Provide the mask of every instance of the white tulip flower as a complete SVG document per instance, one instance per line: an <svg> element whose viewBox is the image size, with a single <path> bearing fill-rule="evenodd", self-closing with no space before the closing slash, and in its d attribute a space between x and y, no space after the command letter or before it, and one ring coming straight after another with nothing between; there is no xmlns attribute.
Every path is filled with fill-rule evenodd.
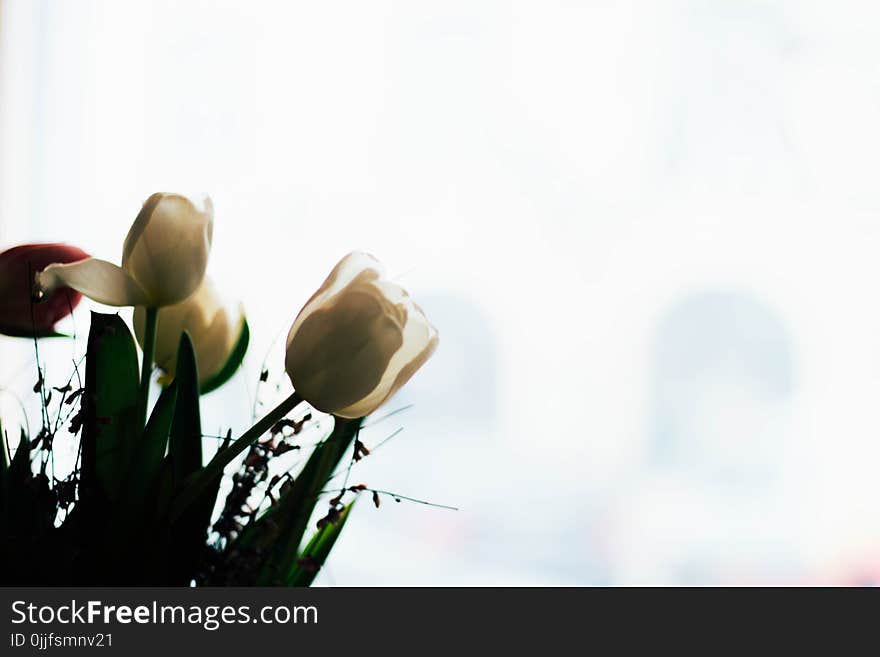
<svg viewBox="0 0 880 657"><path fill-rule="evenodd" d="M226 307L212 282L206 277L198 289L182 303L164 307L158 313L153 361L164 373L159 383L168 383L174 377L180 340L184 331L189 333L194 349L200 384L204 393L226 381L217 379L239 347L242 340L247 338L247 325L242 305L233 311ZM145 311L143 307L137 307L134 312L133 323L137 340L143 348L145 339Z"/></svg>
<svg viewBox="0 0 880 657"><path fill-rule="evenodd" d="M59 287L69 287L100 303L113 306L142 306L156 308L180 303L196 291L204 276L212 241L213 205L207 196L200 207L181 194L157 193L149 197L138 214L124 242L121 267L97 258L90 258L67 264L51 264L37 275L37 293L44 295Z"/></svg>
<svg viewBox="0 0 880 657"><path fill-rule="evenodd" d="M421 309L401 287L384 278L382 265L370 255L355 252L348 255L339 262L319 289L304 306L291 327L287 338L285 368L297 393L318 410L346 418L359 418L372 413L412 377L433 353L438 343L438 334Z"/></svg>

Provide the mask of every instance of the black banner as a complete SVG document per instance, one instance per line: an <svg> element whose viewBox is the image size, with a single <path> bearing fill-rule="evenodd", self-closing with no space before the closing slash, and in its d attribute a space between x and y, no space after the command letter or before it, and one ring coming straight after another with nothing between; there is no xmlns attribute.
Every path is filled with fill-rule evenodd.
<svg viewBox="0 0 880 657"><path fill-rule="evenodd" d="M208 655L400 654L442 650L469 655L477 645L493 647L493 653L559 646L580 653L610 641L618 648L647 642L658 645L686 643L717 629L710 642L766 641L769 633L787 635L786 642L824 628L846 607L845 623L849 628L834 641L852 637L855 630L870 627L875 590L828 590L820 596L808 589L507 589L183 588L110 588L30 589L0 588L0 655L63 654L69 651L126 655L203 654ZM860 600L868 604L840 604Z"/></svg>

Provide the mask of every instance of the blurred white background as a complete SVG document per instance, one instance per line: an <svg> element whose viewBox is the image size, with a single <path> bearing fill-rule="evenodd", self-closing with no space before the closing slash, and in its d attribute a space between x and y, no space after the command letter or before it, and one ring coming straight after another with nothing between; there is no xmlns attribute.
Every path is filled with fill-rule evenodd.
<svg viewBox="0 0 880 657"><path fill-rule="evenodd" d="M245 427L262 357L339 257L355 248L375 253L423 305L442 334L438 354L385 410L415 405L369 429L365 442L374 445L401 425L406 429L352 475L375 486L462 508L455 512L404 503L359 506L322 580L327 584L605 584L842 582L871 576L880 562L880 294L880 11L876 3L734 0L547 2L344 2L0 0L0 248L24 241L69 241L113 262L141 202L154 190L209 192L217 209L210 273L232 299L245 301L254 339L245 372L204 401L205 425ZM0 342L5 387L30 389L32 345L8 339ZM63 364L72 347L47 346ZM87 325L87 301L75 321Z"/></svg>

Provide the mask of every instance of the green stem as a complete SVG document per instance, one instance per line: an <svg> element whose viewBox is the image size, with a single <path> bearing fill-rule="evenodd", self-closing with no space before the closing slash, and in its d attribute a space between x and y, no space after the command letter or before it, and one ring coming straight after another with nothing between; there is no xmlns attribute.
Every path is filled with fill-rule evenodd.
<svg viewBox="0 0 880 657"><path fill-rule="evenodd" d="M146 307L145 312L145 327L143 347L143 356L138 401L138 426L142 431L146 424L150 381L151 377L155 346L158 312L157 308Z"/></svg>
<svg viewBox="0 0 880 657"><path fill-rule="evenodd" d="M210 484L215 477L222 475L223 469L276 423L283 418L299 404L304 400L298 393L294 392L226 448L218 453L206 466L192 475L187 482L187 486L183 489L174 502L171 512L171 521L176 520Z"/></svg>

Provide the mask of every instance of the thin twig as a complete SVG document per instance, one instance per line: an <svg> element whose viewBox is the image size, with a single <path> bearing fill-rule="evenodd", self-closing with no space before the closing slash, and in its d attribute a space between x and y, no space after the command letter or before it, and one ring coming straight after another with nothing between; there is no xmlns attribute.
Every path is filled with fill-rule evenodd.
<svg viewBox="0 0 880 657"><path fill-rule="evenodd" d="M397 502L404 500L415 503L449 510L457 511L461 510L457 507L435 503L411 497L390 491L365 487L360 489L360 491L370 492L378 494L393 497ZM340 489L333 489L321 491L321 494L343 493L349 489L344 488Z"/></svg>
<svg viewBox="0 0 880 657"><path fill-rule="evenodd" d="M347 467L346 474L342 487L343 491L346 488L353 465L358 455L359 436L361 428L360 426L356 429L353 444L351 457Z"/></svg>
<svg viewBox="0 0 880 657"><path fill-rule="evenodd" d="M374 452L401 433L404 429L404 427L400 427L388 436L377 444L376 446L371 449L371 453Z"/></svg>
<svg viewBox="0 0 880 657"><path fill-rule="evenodd" d="M252 409L252 422L256 420L257 411L257 407L260 402L260 393L261 385L263 382L262 375L265 370L266 372L266 365L279 339L284 331L283 326L275 335L268 348L261 363L259 376L253 400Z"/></svg>
<svg viewBox="0 0 880 657"><path fill-rule="evenodd" d="M400 427L393 432L374 447L370 449L370 453L373 453L392 439L401 433L404 429L404 427ZM339 470L334 473L328 478L328 482L334 479L343 473L343 470Z"/></svg>
<svg viewBox="0 0 880 657"><path fill-rule="evenodd" d="M39 393L41 398L41 414L42 428L48 430L49 421L45 398L45 372L41 369L36 326L33 297L31 295L29 305L32 328L32 332L38 376ZM33 284L34 278L34 273L30 261L28 263L28 280L26 289L30 290Z"/></svg>
<svg viewBox="0 0 880 657"><path fill-rule="evenodd" d="M458 511L458 507L447 505L434 503L410 497L389 491L373 489L366 489L375 493L382 494L393 497L395 501L404 500L415 503L449 510Z"/></svg>
<svg viewBox="0 0 880 657"><path fill-rule="evenodd" d="M374 426L393 416L410 409L416 405L412 403L394 410L384 415L379 418L368 423L362 426L363 429L369 428Z"/></svg>

